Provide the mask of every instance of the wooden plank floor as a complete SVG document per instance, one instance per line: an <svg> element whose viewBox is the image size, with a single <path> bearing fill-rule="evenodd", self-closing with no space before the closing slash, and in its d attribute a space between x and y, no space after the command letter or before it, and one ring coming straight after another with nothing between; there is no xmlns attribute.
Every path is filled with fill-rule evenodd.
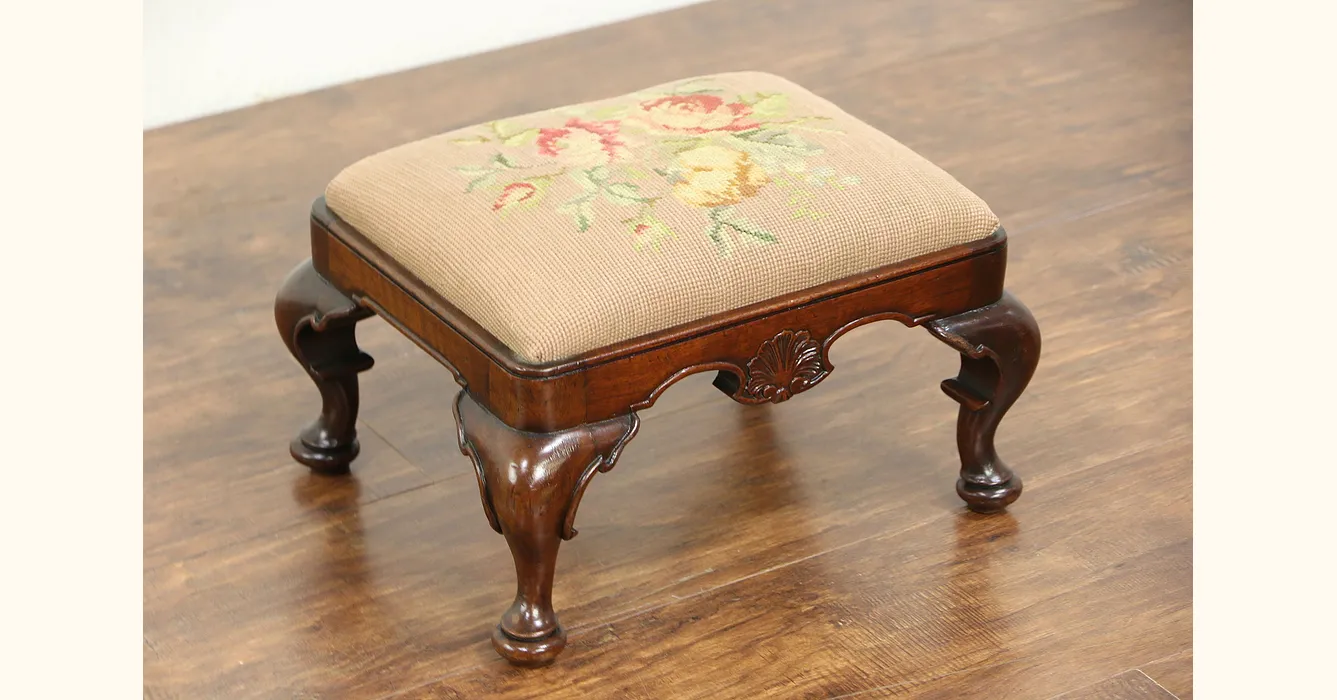
<svg viewBox="0 0 1337 700"><path fill-rule="evenodd" d="M314 93L145 133L145 678L147 698L804 697L1191 697L1191 11L1189 2L1118 0L725 0ZM571 643L554 668L515 671L493 655L487 635L514 591L509 553L484 520L471 468L455 447L449 375L385 323L364 322L359 337L378 365L363 377L362 453L352 479L313 478L286 456L287 440L317 410L317 395L273 331L271 298L286 271L306 255L306 210L340 167L384 147L486 119L626 91L682 76L735 69L771 70L806 85L938 162L990 203L1012 234L1009 287L1032 308L1046 337L1039 373L1000 431L999 449L1026 479L1026 493L1007 516L970 515L953 494L955 406L936 386L956 370L956 356L922 331L879 323L852 331L833 348L834 373L819 389L780 406L746 408L726 400L702 374L676 385L651 411L614 472L596 481L581 506L580 536L562 547L555 598ZM293 37L320 51L319 37Z"/></svg>

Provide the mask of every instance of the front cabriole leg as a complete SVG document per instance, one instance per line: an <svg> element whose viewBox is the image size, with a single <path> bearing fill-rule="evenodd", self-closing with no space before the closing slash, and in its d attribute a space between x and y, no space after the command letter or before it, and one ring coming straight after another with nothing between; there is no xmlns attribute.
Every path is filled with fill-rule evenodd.
<svg viewBox="0 0 1337 700"><path fill-rule="evenodd" d="M637 432L638 418L632 414L552 433L523 432L509 427L477 403L467 392L461 392L455 405L461 451L474 461L484 508L492 527L505 536L513 557L517 575L516 597L491 635L494 649L511 663L522 666L539 666L551 663L566 645L566 635L552 607L553 578L559 543L576 535L573 523L580 499L593 474L611 470L623 447Z"/></svg>
<svg viewBox="0 0 1337 700"><path fill-rule="evenodd" d="M995 435L999 422L1025 389L1037 367L1041 348L1041 336L1035 320L1029 310L1011 294L1005 292L999 302L954 316L930 321L924 324L931 334L962 353L960 375L942 382L942 390L961 405L958 419L957 440L962 466L956 490L972 510L984 513L1000 511L1020 497L1023 483L996 454Z"/></svg>
<svg viewBox="0 0 1337 700"><path fill-rule="evenodd" d="M354 331L357 322L372 315L370 311L358 305L320 276L308 259L293 269L283 283L275 301L275 322L286 346L315 383L322 397L322 412L290 442L290 453L296 460L318 472L330 474L347 473L351 462L360 451L355 428L359 399L357 374L370 368L374 360L357 347Z"/></svg>

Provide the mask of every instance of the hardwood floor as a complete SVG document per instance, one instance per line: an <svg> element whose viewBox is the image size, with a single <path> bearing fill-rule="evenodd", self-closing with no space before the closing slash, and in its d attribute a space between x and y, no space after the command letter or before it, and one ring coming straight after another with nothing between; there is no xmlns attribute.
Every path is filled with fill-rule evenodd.
<svg viewBox="0 0 1337 700"><path fill-rule="evenodd" d="M1140 670L1131 670L1082 689L1065 694L1053 700L1173 700L1175 696Z"/></svg>
<svg viewBox="0 0 1337 700"><path fill-rule="evenodd" d="M1191 11L1189 2L1114 0L721 1L336 88L145 133L145 680L147 698L802 697L1191 698L1191 375ZM780 406L742 407L724 398L702 374L676 385L649 411L615 471L597 480L582 501L578 538L562 546L555 598L571 643L553 668L514 670L494 655L487 636L514 591L507 546L486 524L470 464L457 450L450 406L456 389L447 372L381 321L361 323L359 339L378 365L362 377L361 454L350 480L314 477L286 456L291 434L316 412L318 397L273 330L271 299L286 272L305 255L308 205L340 167L382 148L481 120L625 91L687 75L735 69L770 70L798 81L938 162L992 205L1011 235L1009 286L1034 312L1046 337L1039 372L1000 430L999 450L1025 479L1026 493L1005 517L970 515L954 494L956 406L936 385L956 371L957 356L922 331L881 323L856 329L833 348L834 373L818 388Z"/></svg>

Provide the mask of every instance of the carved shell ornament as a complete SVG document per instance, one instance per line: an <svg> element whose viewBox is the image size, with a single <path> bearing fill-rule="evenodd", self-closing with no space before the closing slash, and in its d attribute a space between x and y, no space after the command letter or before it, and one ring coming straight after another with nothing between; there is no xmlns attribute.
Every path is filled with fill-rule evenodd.
<svg viewBox="0 0 1337 700"><path fill-rule="evenodd" d="M748 378L745 393L756 399L778 403L813 386L825 378L827 372L823 365L821 345L811 338L809 332L785 330L761 345L755 357L747 363Z"/></svg>

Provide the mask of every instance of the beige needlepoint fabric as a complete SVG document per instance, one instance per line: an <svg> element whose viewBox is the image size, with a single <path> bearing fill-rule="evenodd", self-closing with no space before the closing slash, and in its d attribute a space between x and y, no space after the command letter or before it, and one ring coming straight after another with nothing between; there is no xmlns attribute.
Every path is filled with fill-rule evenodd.
<svg viewBox="0 0 1337 700"><path fill-rule="evenodd" d="M941 170L896 141L795 84L776 76L748 71L687 79L614 98L559 108L449 132L372 155L341 172L325 191L329 208L528 362L551 362L711 315L989 236L999 223L985 203Z"/></svg>

